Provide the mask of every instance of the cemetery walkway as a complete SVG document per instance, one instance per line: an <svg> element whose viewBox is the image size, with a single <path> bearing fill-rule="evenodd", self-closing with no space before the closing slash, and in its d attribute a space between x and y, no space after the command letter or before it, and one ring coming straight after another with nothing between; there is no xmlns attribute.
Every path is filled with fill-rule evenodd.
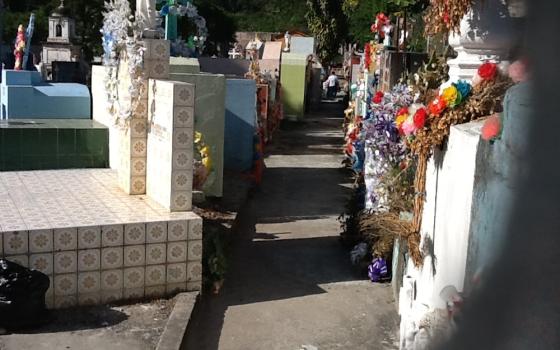
<svg viewBox="0 0 560 350"><path fill-rule="evenodd" d="M184 349L208 350L297 349L397 349L398 319L390 285L372 284L357 273L351 265L348 253L339 242L340 225L337 220L350 194L349 174L341 168L342 122L342 104L323 104L321 112L310 115L302 122L285 125L267 151L266 168L262 186L249 201L240 214L240 225L232 249L228 275L221 293L217 296L205 295L195 309L184 342Z"/></svg>

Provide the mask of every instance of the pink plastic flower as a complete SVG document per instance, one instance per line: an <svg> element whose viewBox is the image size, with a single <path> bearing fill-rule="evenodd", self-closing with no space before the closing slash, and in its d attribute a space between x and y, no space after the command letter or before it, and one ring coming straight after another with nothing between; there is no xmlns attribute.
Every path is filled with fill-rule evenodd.
<svg viewBox="0 0 560 350"><path fill-rule="evenodd" d="M516 83L522 82L526 81L528 77L527 68L527 63L526 61L522 59L523 60L518 60L514 62L509 66L508 70L508 74L511 79Z"/></svg>
<svg viewBox="0 0 560 350"><path fill-rule="evenodd" d="M402 129L405 135L408 136L412 135L415 132L416 128L412 117L410 117L403 123L402 128Z"/></svg>

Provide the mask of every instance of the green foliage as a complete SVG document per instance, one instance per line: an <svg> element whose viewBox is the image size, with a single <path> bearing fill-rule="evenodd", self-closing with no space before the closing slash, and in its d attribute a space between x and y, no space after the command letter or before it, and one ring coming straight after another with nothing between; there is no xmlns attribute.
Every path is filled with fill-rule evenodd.
<svg viewBox="0 0 560 350"><path fill-rule="evenodd" d="M386 11L386 0L360 0L356 6L352 10L348 12L349 32L350 41L357 43L362 46L367 42L374 39L374 37L370 30L371 26L375 21L375 16L380 12Z"/></svg>
<svg viewBox="0 0 560 350"><path fill-rule="evenodd" d="M4 42L11 44L15 38L18 25L21 24L27 26L31 12L35 13L36 17L34 34L32 40L32 45L37 45L47 40L48 34L48 17L60 4L60 0L4 0L5 8L3 15L4 23L3 31L2 35ZM64 3L66 8L69 13L76 21L76 34L78 37L76 44L82 45L83 51L86 59L88 60L101 53L101 35L99 31L102 25L102 13L104 6L104 0L66 0Z"/></svg>
<svg viewBox="0 0 560 350"><path fill-rule="evenodd" d="M229 49L235 41L235 34L237 27L234 16L228 13L221 7L211 2L204 0L193 1L198 8L199 14L206 19L209 36L206 41L205 54L210 55L227 56ZM188 33L194 32L192 28L186 29L188 21L183 21L179 20L180 26L180 35L184 38L188 37Z"/></svg>
<svg viewBox="0 0 560 350"><path fill-rule="evenodd" d="M348 29L347 18L342 9L342 3L338 0L307 0L307 4L308 10L306 14L309 29L310 29L317 41L317 54L324 65L328 65L337 54L339 47L344 44L348 33Z"/></svg>
<svg viewBox="0 0 560 350"><path fill-rule="evenodd" d="M299 30L304 31L308 28L304 17L306 10L305 2L301 0L201 0L201 2L209 3L223 10L225 14L233 18L239 31L255 31L278 32L283 32L287 30Z"/></svg>

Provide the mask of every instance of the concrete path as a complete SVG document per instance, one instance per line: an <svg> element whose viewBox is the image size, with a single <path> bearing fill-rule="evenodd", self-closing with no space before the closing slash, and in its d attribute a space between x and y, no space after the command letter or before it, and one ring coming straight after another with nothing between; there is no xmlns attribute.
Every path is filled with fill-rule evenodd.
<svg viewBox="0 0 560 350"><path fill-rule="evenodd" d="M350 194L348 174L340 168L342 139L340 106L330 105L323 113L306 118L305 122L287 125L269 149L263 185L240 214L241 224L232 252L230 270L221 294L217 296L204 296L195 309L182 347L189 350L316 349L396 349L398 318L389 285L372 284L357 273L350 265L348 252L339 243L340 226L337 220Z"/></svg>

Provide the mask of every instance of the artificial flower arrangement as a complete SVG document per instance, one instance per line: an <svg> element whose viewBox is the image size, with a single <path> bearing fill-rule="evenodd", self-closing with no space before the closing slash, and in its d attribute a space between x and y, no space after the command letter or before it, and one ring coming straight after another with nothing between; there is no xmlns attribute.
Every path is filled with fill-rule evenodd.
<svg viewBox="0 0 560 350"><path fill-rule="evenodd" d="M408 241L409 247L416 247L411 249L411 255L416 266L421 266L423 262L422 254L419 250L421 220L425 199L421 194L425 194L427 162L435 147L441 147L449 134L451 126L469 122L501 111L502 100L506 91L512 84L512 80L500 71L496 63L487 62L481 65L472 81L472 85L465 81L460 81L451 84L447 83L442 85L437 91L436 96L428 100L429 101L422 127L411 126L408 130L403 121L403 132L408 131L407 144L410 157L416 160L416 173L414 183L414 191L417 195L414 199L414 215Z"/></svg>
<svg viewBox="0 0 560 350"><path fill-rule="evenodd" d="M384 39L385 35L385 31L384 33L383 28L385 26L389 19L384 13L378 13L376 16L376 20L374 24L373 23L370 29L372 33L376 34L382 39Z"/></svg>
<svg viewBox="0 0 560 350"><path fill-rule="evenodd" d="M206 182L213 172L213 167L212 160L210 157L211 152L209 146L204 142L203 135L199 132L195 132L194 143L195 149L193 161L193 176L194 174L193 183L193 189L197 190L201 190Z"/></svg>
<svg viewBox="0 0 560 350"><path fill-rule="evenodd" d="M496 63L486 62L479 67L476 75L472 78L473 86L464 80L451 84L445 84L439 89L439 93L428 102L428 117L423 128L414 130L414 138L408 138L409 146L413 154L431 154L432 147L438 147L442 145L452 125L464 123L493 114L501 111L501 102L506 90L512 85L511 79L505 74L500 71Z"/></svg>

